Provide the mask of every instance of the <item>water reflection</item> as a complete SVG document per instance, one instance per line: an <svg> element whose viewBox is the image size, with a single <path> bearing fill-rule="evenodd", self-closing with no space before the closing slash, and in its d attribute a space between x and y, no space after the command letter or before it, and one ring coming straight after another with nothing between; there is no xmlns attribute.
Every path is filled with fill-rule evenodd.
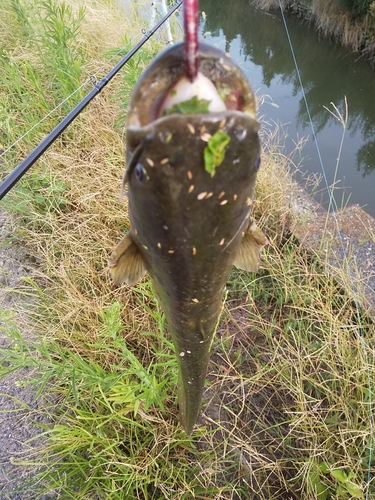
<svg viewBox="0 0 375 500"><path fill-rule="evenodd" d="M362 177L372 176L370 183L374 182L375 154L375 73L366 61L360 60L342 48L318 36L308 25L289 15L287 19L292 40L312 118L324 158L325 168L330 169L329 178L333 179L342 126L324 106L329 107L332 101L340 110L344 110L344 96L348 96L349 114L343 154L340 163L340 175L345 178L341 185L349 185L353 193L350 201L368 205L366 209L375 216L375 198L368 179L363 182ZM266 112L267 118L290 122L288 129L289 137L302 132L306 135L311 133L308 116L283 23L279 15L270 15L255 10L247 0L238 0L231 2L224 0L200 0L200 7L207 15L201 32L211 32L210 38L242 65L254 87L258 87L261 93L268 93L280 107L279 111L269 107ZM310 171L320 171L312 141L306 147L303 153L311 158L310 162L306 160L306 168Z"/></svg>

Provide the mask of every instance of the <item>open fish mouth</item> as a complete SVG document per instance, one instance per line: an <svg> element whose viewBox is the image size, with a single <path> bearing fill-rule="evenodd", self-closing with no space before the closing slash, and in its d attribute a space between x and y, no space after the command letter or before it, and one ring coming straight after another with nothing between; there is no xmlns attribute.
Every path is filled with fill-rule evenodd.
<svg viewBox="0 0 375 500"><path fill-rule="evenodd" d="M129 200L130 230L108 258L111 275L117 284L124 281L131 285L141 279L146 271L150 274L154 289L166 316L176 352L179 369L179 396L180 420L187 434L191 433L200 409L211 347L221 311L223 293L232 265L248 271L258 271L260 249L267 243L267 239L250 218L256 177L260 162L259 125L256 119L256 99L247 81L233 61L216 48L200 43L199 48L198 76L192 84L186 79L182 44L175 45L161 53L144 72L134 90L128 111L126 169L123 181Z"/></svg>

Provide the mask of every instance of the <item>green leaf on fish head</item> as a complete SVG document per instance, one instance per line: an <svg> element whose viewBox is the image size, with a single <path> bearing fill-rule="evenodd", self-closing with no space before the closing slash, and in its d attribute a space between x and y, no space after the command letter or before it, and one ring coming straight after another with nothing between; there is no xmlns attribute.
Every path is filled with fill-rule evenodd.
<svg viewBox="0 0 375 500"><path fill-rule="evenodd" d="M209 114L209 107L210 101L205 99L198 99L198 96L193 96L191 99L174 104L171 108L166 109L163 111L163 115L178 114Z"/></svg>
<svg viewBox="0 0 375 500"><path fill-rule="evenodd" d="M207 145L204 150L204 154L205 170L213 177L215 174L215 169L223 162L225 155L225 149L230 141L230 136L220 129L210 138Z"/></svg>

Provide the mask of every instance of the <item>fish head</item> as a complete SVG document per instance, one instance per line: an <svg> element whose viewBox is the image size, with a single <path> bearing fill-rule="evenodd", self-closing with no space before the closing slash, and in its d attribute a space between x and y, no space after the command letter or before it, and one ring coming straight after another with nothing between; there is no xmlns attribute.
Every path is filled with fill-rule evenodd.
<svg viewBox="0 0 375 500"><path fill-rule="evenodd" d="M193 267L198 275L213 258L224 273L227 267L226 262L234 258L238 245L248 225L260 155L259 124L255 119L256 109L256 99L246 79L231 59L215 48L205 44L199 44L199 73L210 82L213 88L203 89L204 96L209 100L211 91L215 100L219 97L224 106L217 111L202 113L163 113L166 107L165 102L179 93L178 83L184 80L183 44L178 44L167 50L155 59L142 76L133 92L128 117L127 140L127 168L124 179L128 189L130 219L134 239L140 249L151 276L164 283L180 269L180 273ZM209 155L212 141L221 134L228 143L223 148L221 163L211 171L207 168L205 156ZM216 258L217 253L224 254Z"/></svg>
<svg viewBox="0 0 375 500"><path fill-rule="evenodd" d="M186 81L184 54L184 43L178 43L160 53L149 66L142 75L134 89L128 112L128 129L135 127L141 127L150 123L160 117L163 105L169 94L174 92L177 83L182 80ZM237 110L245 113L252 118L256 119L257 104L255 96L247 80L239 68L228 56L218 49L210 45L200 42L198 52L199 68L198 72L211 82L224 103L226 110Z"/></svg>

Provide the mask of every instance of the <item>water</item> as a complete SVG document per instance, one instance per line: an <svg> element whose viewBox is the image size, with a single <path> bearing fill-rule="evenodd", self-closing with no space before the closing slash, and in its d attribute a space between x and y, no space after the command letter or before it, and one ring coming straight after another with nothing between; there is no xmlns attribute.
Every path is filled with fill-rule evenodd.
<svg viewBox="0 0 375 500"><path fill-rule="evenodd" d="M343 112L345 95L348 103L349 115L334 192L337 205L358 203L375 218L375 71L367 62L331 41L320 37L312 27L293 16L287 16L287 22L311 113L324 166L329 184L333 183L343 129L342 125L326 110L325 106L333 111L331 101ZM322 172L307 113L285 30L280 14L271 15L254 9L247 0L200 0L200 9L206 13L206 19L201 18L200 29L201 37L230 53L234 61L239 64L259 96L268 95L259 112L263 126L272 127L273 121L282 124L285 134L285 153L295 150L295 144L303 137L308 138L301 152L302 157L301 170L310 174L321 174ZM318 200L326 203L328 198L325 185L321 183L322 196Z"/></svg>

